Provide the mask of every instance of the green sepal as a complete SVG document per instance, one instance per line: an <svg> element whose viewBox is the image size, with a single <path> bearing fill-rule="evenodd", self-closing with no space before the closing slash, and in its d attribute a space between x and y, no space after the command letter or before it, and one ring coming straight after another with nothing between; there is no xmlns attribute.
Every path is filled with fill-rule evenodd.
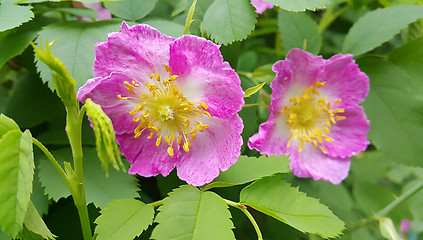
<svg viewBox="0 0 423 240"><path fill-rule="evenodd" d="M103 168L106 172L107 177L108 175L108 168L110 163L117 170L125 170L125 166L123 164L121 160L121 156L116 142L115 136L115 132L111 121L109 117L105 114L100 105L96 104L89 98L85 101L85 106L87 110L87 114L90 118L95 134L97 150L98 156Z"/></svg>
<svg viewBox="0 0 423 240"><path fill-rule="evenodd" d="M400 240L404 238L401 238L396 230L391 218L380 218L379 221L379 226L382 236L390 240Z"/></svg>
<svg viewBox="0 0 423 240"><path fill-rule="evenodd" d="M188 12L184 28L184 30L183 35L188 34L189 30L190 27L193 21L194 21L193 18L194 13L196 4L197 2L197 0L194 0Z"/></svg>
<svg viewBox="0 0 423 240"><path fill-rule="evenodd" d="M31 44L34 49L36 56L44 63L49 67L52 72L53 83L56 91L58 95L61 99L66 107L73 106L77 103L75 87L76 83L75 79L70 76L69 72L62 62L57 58L53 54L49 48L54 44L55 40L49 44L46 38L46 47L45 51L40 41L39 45L40 47L39 49L32 41Z"/></svg>
<svg viewBox="0 0 423 240"><path fill-rule="evenodd" d="M262 83L250 88L246 89L245 92L245 98L249 97L254 94L258 92L265 84L265 82L262 82Z"/></svg>

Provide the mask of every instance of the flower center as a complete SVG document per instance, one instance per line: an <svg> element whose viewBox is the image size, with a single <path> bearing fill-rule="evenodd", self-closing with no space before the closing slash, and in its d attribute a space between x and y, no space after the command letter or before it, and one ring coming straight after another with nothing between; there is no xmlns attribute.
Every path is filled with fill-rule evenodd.
<svg viewBox="0 0 423 240"><path fill-rule="evenodd" d="M337 113L343 113L344 109L337 108L331 110L331 101L327 101L328 97L317 97L321 93L317 90L327 84L324 82L315 82L312 86L305 88L301 96L296 96L289 99L289 105L287 105L282 109L281 114L288 114L288 119L285 123L291 127L289 139L287 146L288 149L292 139L300 141L299 152L301 152L303 148L304 142L313 142L315 148L319 148L326 155L327 151L321 144L323 141L332 142L335 141L327 135L330 133L330 127L338 121L346 119L344 116L337 116ZM335 103L339 103L343 100L339 99L332 102Z"/></svg>
<svg viewBox="0 0 423 240"><path fill-rule="evenodd" d="M138 103L134 109L128 113L133 116L133 122L139 124L134 131L134 138L140 137L143 132L147 130L151 133L146 139L151 139L155 134L157 137L155 146L159 147L163 139L168 145L167 153L174 158L174 147L180 146L183 140L182 148L185 152L189 152L192 145L192 141L196 139L197 132L203 132L209 126L202 123L199 119L205 116L211 117L210 113L207 111L208 107L204 101L196 103L191 102L182 94L174 83L178 76L172 74L171 69L165 64L164 66L170 77L163 80L157 72L150 75L150 83L144 82L142 86L134 81L132 83L124 82L130 95L127 97L122 97L119 93L118 98L121 100L135 99Z"/></svg>

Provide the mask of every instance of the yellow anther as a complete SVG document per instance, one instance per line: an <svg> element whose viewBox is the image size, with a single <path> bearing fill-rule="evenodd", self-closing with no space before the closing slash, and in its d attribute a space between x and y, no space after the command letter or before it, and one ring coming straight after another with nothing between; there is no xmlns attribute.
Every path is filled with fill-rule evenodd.
<svg viewBox="0 0 423 240"><path fill-rule="evenodd" d="M190 150L188 144L188 142L184 142L183 147L183 148L185 152L189 152Z"/></svg>
<svg viewBox="0 0 423 240"><path fill-rule="evenodd" d="M160 77L159 73L156 73L156 80L159 81L160 81Z"/></svg>
<svg viewBox="0 0 423 240"><path fill-rule="evenodd" d="M139 95L140 99L147 99L148 97L148 95L146 94L141 94Z"/></svg>
<svg viewBox="0 0 423 240"><path fill-rule="evenodd" d="M151 74L150 75L150 79L153 79L155 76L155 74L153 73Z"/></svg>
<svg viewBox="0 0 423 240"><path fill-rule="evenodd" d="M330 130L326 127L323 128L325 133L329 134L330 132Z"/></svg>
<svg viewBox="0 0 423 240"><path fill-rule="evenodd" d="M182 140L183 135L179 135L178 140L177 138L177 143L180 144Z"/></svg>
<svg viewBox="0 0 423 240"><path fill-rule="evenodd" d="M336 123L336 121L334 117L330 117L330 121L334 124Z"/></svg>
<svg viewBox="0 0 423 240"><path fill-rule="evenodd" d="M162 138L160 137L158 137L156 141L156 146L158 147L160 145Z"/></svg>
<svg viewBox="0 0 423 240"><path fill-rule="evenodd" d="M176 85L172 85L173 90L175 94L178 94L179 92L179 90Z"/></svg>
<svg viewBox="0 0 423 240"><path fill-rule="evenodd" d="M339 121L346 119L346 117L344 116L336 116L336 120Z"/></svg>
<svg viewBox="0 0 423 240"><path fill-rule="evenodd" d="M327 151L324 147L320 146L319 145L319 149L325 154L327 154Z"/></svg>
<svg viewBox="0 0 423 240"><path fill-rule="evenodd" d="M150 132L150 134L147 138L147 139L151 139L154 135L154 132Z"/></svg>
<svg viewBox="0 0 423 240"><path fill-rule="evenodd" d="M126 100L129 98L127 97L122 97L120 93L119 95L116 96L121 100Z"/></svg>
<svg viewBox="0 0 423 240"><path fill-rule="evenodd" d="M135 94L135 93L132 88L128 87L127 90L129 92L133 94Z"/></svg>
<svg viewBox="0 0 423 240"><path fill-rule="evenodd" d="M318 88L324 87L323 86L327 83L325 82L316 82L312 85L314 86Z"/></svg>
<svg viewBox="0 0 423 240"><path fill-rule="evenodd" d="M174 149L172 147L168 147L167 152L171 157L174 157Z"/></svg>
<svg viewBox="0 0 423 240"><path fill-rule="evenodd" d="M191 133L191 139L194 140L196 139L196 133Z"/></svg>
<svg viewBox="0 0 423 240"><path fill-rule="evenodd" d="M331 124L328 120L326 123L327 127L331 127Z"/></svg>
<svg viewBox="0 0 423 240"><path fill-rule="evenodd" d="M189 119L185 119L184 123L185 123L186 128L188 128L190 124L190 123Z"/></svg>
<svg viewBox="0 0 423 240"><path fill-rule="evenodd" d="M337 113L343 113L346 111L344 109L338 108L334 111Z"/></svg>
<svg viewBox="0 0 423 240"><path fill-rule="evenodd" d="M136 83L133 79L132 84L134 87L140 87L140 84Z"/></svg>
<svg viewBox="0 0 423 240"><path fill-rule="evenodd" d="M308 135L304 134L302 135L306 142L311 142L311 139Z"/></svg>
<svg viewBox="0 0 423 240"><path fill-rule="evenodd" d="M173 151L173 147L168 147L167 150L167 154L168 152L169 156L174 157Z"/></svg>
<svg viewBox="0 0 423 240"><path fill-rule="evenodd" d="M172 146L171 138L169 136L165 136L165 142L168 143L169 146Z"/></svg>
<svg viewBox="0 0 423 240"><path fill-rule="evenodd" d="M209 107L208 106L204 101L203 99L201 102L201 104L206 111Z"/></svg>
<svg viewBox="0 0 423 240"><path fill-rule="evenodd" d="M208 116L210 119L211 117L210 113L204 110L201 111Z"/></svg>
<svg viewBox="0 0 423 240"><path fill-rule="evenodd" d="M339 100L335 100L334 103L338 103L342 102L342 99L337 99Z"/></svg>
<svg viewBox="0 0 423 240"><path fill-rule="evenodd" d="M179 76L177 75L172 75L169 79L170 82L172 82L176 80Z"/></svg>
<svg viewBox="0 0 423 240"><path fill-rule="evenodd" d="M167 72L171 73L172 71L170 67L166 64L164 64L164 66Z"/></svg>

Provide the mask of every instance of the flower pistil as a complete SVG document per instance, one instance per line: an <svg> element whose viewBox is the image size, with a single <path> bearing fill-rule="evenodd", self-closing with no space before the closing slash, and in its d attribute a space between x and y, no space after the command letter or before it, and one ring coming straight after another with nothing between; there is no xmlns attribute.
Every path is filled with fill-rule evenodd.
<svg viewBox="0 0 423 240"><path fill-rule="evenodd" d="M155 134L157 137L155 145L158 147L164 140L169 146L166 152L172 157L174 157L174 153L175 141L178 146L184 141L182 148L185 152L189 152L192 145L192 141L196 139L197 132L202 132L209 127L207 124L203 124L199 119L205 116L211 117L210 113L206 110L209 108L204 101L196 103L187 100L187 99L174 83L179 75L172 75L172 70L165 63L164 67L169 74L169 78L162 79L159 73L153 73L149 76L152 82L148 83L144 82L143 86L132 80L132 83L124 82L127 90L132 96L124 97L119 93L118 98L122 100L134 99L138 102L134 109L128 113L133 116L133 122L138 124L134 131L134 138L138 138L145 130L149 130L150 134L146 139L151 139Z"/></svg>
<svg viewBox="0 0 423 240"><path fill-rule="evenodd" d="M339 108L332 109L331 107L331 101L327 101L328 97L316 97L320 95L318 89L327 84L324 82L315 82L313 85L304 89L301 96L296 96L289 99L289 105L285 105L280 114L287 114L288 119L285 123L291 127L287 148L289 148L292 139L301 141L298 149L300 153L303 148L304 142L312 142L315 148L319 148L325 155L328 151L320 144L324 141L331 142L335 141L327 135L330 133L330 127L338 121L346 119L345 117L336 115L339 113L343 113L345 109ZM339 103L343 100L339 99L332 102L335 103Z"/></svg>

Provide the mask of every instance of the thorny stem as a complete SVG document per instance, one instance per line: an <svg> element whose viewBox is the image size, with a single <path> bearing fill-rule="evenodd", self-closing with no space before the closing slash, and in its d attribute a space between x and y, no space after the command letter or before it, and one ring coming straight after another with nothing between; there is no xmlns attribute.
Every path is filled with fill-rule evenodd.
<svg viewBox="0 0 423 240"><path fill-rule="evenodd" d="M224 199L227 205L237 208L243 212L245 214L252 224L257 234L258 240L263 240L263 238L260 230L258 225L255 220L251 214L247 209L247 207L226 199Z"/></svg>
<svg viewBox="0 0 423 240"><path fill-rule="evenodd" d="M423 188L423 180L422 180L408 190L400 196L387 206L381 210L377 213L376 213L374 217L377 219L382 218L394 208L403 202L416 193Z"/></svg>
<svg viewBox="0 0 423 240"><path fill-rule="evenodd" d="M413 195L422 189L423 189L423 180L419 181L419 182L404 193L388 205L377 213L371 218L367 218L363 219L358 223L349 228L348 227L348 231L353 231L376 221L382 218L387 214L393 209L405 201Z"/></svg>
<svg viewBox="0 0 423 240"><path fill-rule="evenodd" d="M84 240L91 240L92 238L91 228L86 201L84 185L83 168L82 160L83 156L82 147L82 140L81 136L82 130L82 122L83 116L85 112L85 107L80 112L77 101L70 106L66 106L67 116L67 122L66 129L71 147L73 156L74 164L74 170L77 180L78 181L72 181L73 186L76 191L71 191L75 204L77 208L81 223L82 231Z"/></svg>

